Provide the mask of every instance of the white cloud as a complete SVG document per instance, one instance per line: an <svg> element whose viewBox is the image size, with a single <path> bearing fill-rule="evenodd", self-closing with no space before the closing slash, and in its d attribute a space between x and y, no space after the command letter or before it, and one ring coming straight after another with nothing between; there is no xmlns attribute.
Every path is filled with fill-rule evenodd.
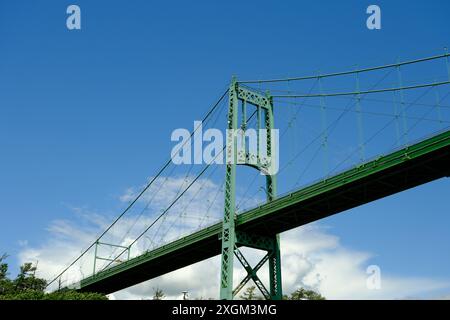
<svg viewBox="0 0 450 320"><path fill-rule="evenodd" d="M450 288L450 280L430 277L407 277L391 274L381 266L381 290L369 290L366 286L366 269L374 255L369 252L355 250L343 246L337 236L331 234L329 230L318 224L311 224L282 234L281 241L283 288L286 294L300 287L307 287L318 291L329 299L392 299L414 297L420 297L435 290ZM82 248L86 248L108 224L108 218L98 213L93 214L85 209L76 209L77 222L62 220L55 221L48 227L48 239L39 246L24 246L19 254L20 262L39 260L39 275L48 279L56 275ZM168 298L177 299L182 298L182 291L187 290L191 298L218 298L220 260L218 256L198 263L112 294L110 298L123 299L150 299L156 288L162 288ZM174 207L163 224L157 225L132 249L132 256L138 254L152 246L150 239L168 241L200 227L197 219L189 220L188 216L197 216L209 210L211 217L218 219L222 215L223 198L214 202L214 194L220 187L210 180L203 179L189 191L180 205ZM164 178L167 182L162 189L162 181L157 181L158 188L143 197L139 209L130 216L123 219L121 223L112 229L107 238L108 242L127 245L158 215L161 207L166 207L176 195L181 183L189 183L178 178ZM75 267L72 267L64 279L66 284L92 272L93 264L93 248ZM243 250L251 263L256 264L261 255L257 250ZM135 218L151 198L155 201L136 223ZM136 194L135 189L128 189L121 201L129 201ZM235 268L235 284L245 275L242 268ZM267 277L268 269L264 266L259 273L263 282ZM112 250L101 246L101 255L109 255ZM189 201L195 194L198 199Z"/></svg>
<svg viewBox="0 0 450 320"><path fill-rule="evenodd" d="M283 258L289 262L283 264L284 275L297 275L297 280L285 283L288 289L293 290L297 286L302 284L314 288L330 299L399 299L414 296L419 296L439 289L450 288L450 279L436 279L432 277L407 277L391 274L388 271L384 272L382 264L380 267L381 271L381 290L371 290L367 288L366 281L369 275L365 271L370 264L370 260L374 255L370 253L349 249L339 243L339 239L331 235L322 228L315 225L309 225L287 232L282 238ZM309 269L302 274L296 272L296 263L307 265Z"/></svg>

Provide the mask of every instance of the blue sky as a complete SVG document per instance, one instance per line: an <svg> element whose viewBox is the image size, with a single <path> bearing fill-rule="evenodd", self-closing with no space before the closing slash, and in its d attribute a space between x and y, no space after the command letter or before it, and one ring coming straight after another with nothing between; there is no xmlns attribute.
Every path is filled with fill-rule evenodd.
<svg viewBox="0 0 450 320"><path fill-rule="evenodd" d="M242 78L267 78L309 74L319 70L330 71L345 70L357 64L367 66L394 62L397 58L408 59L440 54L449 43L449 1L375 1L382 9L382 30L370 31L365 26L368 1L178 1L164 2L142 1L125 2L97 1L18 1L0 2L0 216L0 251L9 253L12 266L17 267L18 255L23 249L23 239L31 246L38 247L48 239L48 228L54 220L74 219L73 208L84 208L113 217L124 207L118 199L129 186L141 186L148 177L154 174L168 156L173 145L170 141L171 130L181 127L191 128L194 120L200 118L228 84L232 75ZM370 262L381 266L386 272L405 276L450 279L450 241L448 207L449 181L441 180L327 219L323 223L346 247L375 253ZM77 31L66 30L66 7L73 2L82 9L82 29Z"/></svg>

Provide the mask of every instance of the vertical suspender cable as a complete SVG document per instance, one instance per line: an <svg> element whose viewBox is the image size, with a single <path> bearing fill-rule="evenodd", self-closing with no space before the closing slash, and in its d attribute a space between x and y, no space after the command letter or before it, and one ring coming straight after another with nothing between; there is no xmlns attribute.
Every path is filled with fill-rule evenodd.
<svg viewBox="0 0 450 320"><path fill-rule="evenodd" d="M364 141L363 122L362 116L361 101L361 95L358 93L356 97L356 115L357 119L358 135L358 140L360 157L360 161L363 162L365 159ZM359 74L358 72L355 73L356 79L356 91L358 92L360 91L360 87Z"/></svg>
<svg viewBox="0 0 450 320"><path fill-rule="evenodd" d="M403 128L403 132L402 136L405 146L408 142L408 128L407 121L405 115L406 109L405 111L405 106L404 93L402 89L399 90L400 98L400 111L402 120ZM399 87L402 88L403 84L401 69L400 65L396 66L397 71ZM399 63L399 61L396 62Z"/></svg>
<svg viewBox="0 0 450 320"><path fill-rule="evenodd" d="M323 166L324 164L324 176L325 178L328 174L329 167L328 164L328 134L327 119L325 97L320 97L321 114L322 122L322 143L324 159ZM323 91L322 80L319 74L318 79L320 94L323 94Z"/></svg>

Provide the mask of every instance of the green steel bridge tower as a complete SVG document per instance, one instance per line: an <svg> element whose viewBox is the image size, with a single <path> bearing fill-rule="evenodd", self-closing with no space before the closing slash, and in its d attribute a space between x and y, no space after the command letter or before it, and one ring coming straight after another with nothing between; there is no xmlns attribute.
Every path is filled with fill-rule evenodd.
<svg viewBox="0 0 450 320"><path fill-rule="evenodd" d="M236 230L235 226L236 212L236 165L243 165L250 166L266 175L266 195L269 202L276 198L276 173L272 173L269 169L276 154L272 149L274 123L273 100L268 91L265 95L239 85L235 77L233 78L229 90L229 95L226 157L225 198L224 215L222 227L221 271L220 294L220 299L232 299L251 279L253 281L266 299L282 299L282 293L279 234L265 235ZM257 132L258 138L256 159L247 149L245 145L245 135L242 139L242 147L238 152L237 137L240 132L243 136L247 127L247 104L256 108L257 120ZM263 250L267 252L260 262L254 267L250 265L239 248L241 246ZM233 276L234 256L236 256L246 271L248 275L233 289ZM269 263L269 278L270 287L268 291L257 275L258 270L268 261ZM260 129L265 129L266 139L259 139ZM267 157L262 157L261 149L264 141ZM241 125L238 124L238 118L239 108L241 112Z"/></svg>

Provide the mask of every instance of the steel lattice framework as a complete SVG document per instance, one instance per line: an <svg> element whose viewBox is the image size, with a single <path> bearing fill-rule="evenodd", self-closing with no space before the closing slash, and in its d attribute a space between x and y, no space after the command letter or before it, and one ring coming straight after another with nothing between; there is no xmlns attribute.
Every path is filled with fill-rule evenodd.
<svg viewBox="0 0 450 320"><path fill-rule="evenodd" d="M267 136L265 140L268 160L274 162L272 151L272 130L274 126L273 101L269 93L263 95L240 86L234 77L229 88L228 125L226 153L227 158L225 184L225 204L222 228L222 235L220 299L232 299L245 285L249 280L253 281L266 299L282 299L280 250L278 233L269 237L260 234L240 231L235 229L236 211L236 168L238 164L246 165L266 173L266 185L267 201L271 202L276 197L276 175L267 174L269 163L260 158L261 140L257 145L257 159L256 164L250 161L252 155L246 150L245 145L242 150L244 154L238 154L237 137L235 133L239 129L245 131L247 124L247 105L250 104L256 107L257 119L257 130L264 128ZM253 269L240 251L239 246L244 246L266 251L267 253ZM247 276L233 290L233 271L234 257L235 255L247 272ZM267 260L269 264L269 278L270 290L266 289L256 273ZM238 122L239 104L242 112L240 126ZM264 117L262 122L262 112Z"/></svg>

